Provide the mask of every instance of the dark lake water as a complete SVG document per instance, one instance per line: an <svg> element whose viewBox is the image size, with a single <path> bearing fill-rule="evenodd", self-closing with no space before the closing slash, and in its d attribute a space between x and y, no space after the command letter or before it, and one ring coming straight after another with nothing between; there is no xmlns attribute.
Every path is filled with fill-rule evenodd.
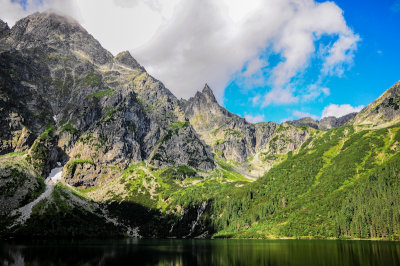
<svg viewBox="0 0 400 266"><path fill-rule="evenodd" d="M17 242L0 242L0 260L2 265L385 265L400 265L400 242L368 241L344 241L322 240L140 240L58 241Z"/></svg>

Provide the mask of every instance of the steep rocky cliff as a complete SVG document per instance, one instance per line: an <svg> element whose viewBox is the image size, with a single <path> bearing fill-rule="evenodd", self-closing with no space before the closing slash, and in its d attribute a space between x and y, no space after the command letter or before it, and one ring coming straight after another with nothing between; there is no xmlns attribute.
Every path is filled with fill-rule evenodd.
<svg viewBox="0 0 400 266"><path fill-rule="evenodd" d="M359 114L350 114L340 118L329 117L317 121L307 118L280 124L274 122L250 123L219 105L209 85L188 100L179 100L159 81L154 78L126 51L114 56L106 50L74 20L49 12L31 14L10 28L0 20L0 236L49 237L104 236L191 237L225 236L266 238L271 237L375 237L399 239L398 220L398 176L400 129L400 82L396 84ZM63 165L63 178L56 185L51 178L44 180L52 169L61 174L57 161ZM30 206L29 217L18 211Z"/></svg>
<svg viewBox="0 0 400 266"><path fill-rule="evenodd" d="M121 174L121 171L133 163L143 161L156 167L167 167L184 165L207 171L215 167L213 152L219 159L233 162L241 173L256 178L280 160L274 159L278 155L298 149L308 138L314 128L325 130L345 124L347 119L326 118L318 122L299 121L281 125L274 122L251 124L243 118L231 113L219 105L208 85L189 100L179 100L159 81L150 76L142 66L126 51L114 56L106 50L84 29L75 20L49 12L32 14L17 22L10 30L6 23L0 22L0 67L1 105L0 154L31 149L29 157L39 171L45 176L58 160L66 164L65 179L71 184L77 186L91 186L101 184ZM41 134L53 126L47 141L38 140ZM298 125L308 125L304 129Z"/></svg>
<svg viewBox="0 0 400 266"><path fill-rule="evenodd" d="M214 153L221 158L233 162L237 171L251 178L256 178L260 176L273 165L280 161L278 158L280 154L285 154L298 148L307 140L312 130L311 128L297 128L288 124L280 125L274 122L266 122L253 124L221 107L216 100L210 87L206 84L202 92L197 92L196 95L188 100L181 100L181 104L185 112L185 115L204 141L212 148Z"/></svg>
<svg viewBox="0 0 400 266"><path fill-rule="evenodd" d="M90 186L102 183L121 173L119 169L123 169L132 163L146 160L159 167L187 165L203 170L211 170L214 166L213 157L204 143L200 140L189 124L183 128L170 129L177 123L185 123L185 119L175 96L160 82L148 75L145 71L128 52L122 52L115 57L104 48L74 20L49 12L32 14L18 21L10 30L2 21L0 45L1 126L0 131L1 140L0 153L3 154L31 147L44 152L32 154L32 160L40 160L43 155L42 163L37 163L38 171L45 176L58 160L66 163L65 179L71 184L79 186ZM51 142L35 141L43 132L52 127ZM190 148L182 148L191 144Z"/></svg>

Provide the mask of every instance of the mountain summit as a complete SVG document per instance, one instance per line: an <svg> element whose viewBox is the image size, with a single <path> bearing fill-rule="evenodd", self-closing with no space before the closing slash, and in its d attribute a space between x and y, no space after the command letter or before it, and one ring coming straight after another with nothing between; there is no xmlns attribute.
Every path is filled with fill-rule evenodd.
<svg viewBox="0 0 400 266"><path fill-rule="evenodd" d="M177 99L161 83L150 76L144 70L128 52L123 52L114 57L107 51L75 21L49 12L32 14L17 22L8 35L1 39L1 47L5 47L1 54L0 63L2 69L7 69L15 75L11 76L4 73L2 79L7 109L2 109L2 135L4 139L20 138L25 134L24 141L15 146L12 141L0 147L2 154L33 145L33 141L51 125L55 126L51 143L47 143L49 152L54 158L45 156L36 169L46 175L57 160L71 165L71 171L66 173L65 180L71 184L82 186L91 186L105 182L114 176L120 174L120 170L109 170L109 164L123 169L133 162L148 160L158 166L190 164L194 167L206 170L214 168L213 158L206 147L196 135L189 124L175 129L174 134L180 138L168 137L174 124L185 123ZM164 150L164 145L169 147L174 142L174 146ZM78 160L86 163L73 163Z"/></svg>
<svg viewBox="0 0 400 266"><path fill-rule="evenodd" d="M400 160L400 82L396 84L361 112L338 118L330 117L315 121L309 117L280 124L274 122L250 123L219 105L211 88L207 85L188 100L179 100L162 83L148 74L128 51L121 52L115 57L74 20L49 12L33 14L20 20L11 28L0 20L0 237L96 237L188 237L301 238L400 238L399 200L400 182L398 167Z"/></svg>

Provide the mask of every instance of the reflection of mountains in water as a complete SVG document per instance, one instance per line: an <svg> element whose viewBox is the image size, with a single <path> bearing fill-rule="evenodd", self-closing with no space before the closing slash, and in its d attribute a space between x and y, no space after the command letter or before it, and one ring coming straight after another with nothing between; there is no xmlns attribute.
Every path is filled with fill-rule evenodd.
<svg viewBox="0 0 400 266"><path fill-rule="evenodd" d="M399 262L400 254L400 242L317 240L119 240L113 241L105 240L103 241L38 241L21 244L2 244L0 257L3 265L45 265L56 264L61 261L66 265L205 265L395 265Z"/></svg>

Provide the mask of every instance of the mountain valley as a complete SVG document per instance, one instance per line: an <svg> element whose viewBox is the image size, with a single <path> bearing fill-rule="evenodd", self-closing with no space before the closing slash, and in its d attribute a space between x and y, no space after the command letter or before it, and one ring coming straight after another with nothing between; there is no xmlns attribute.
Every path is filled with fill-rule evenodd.
<svg viewBox="0 0 400 266"><path fill-rule="evenodd" d="M0 237L54 238L95 237L195 238L333 238L400 239L400 82L395 84L359 113L352 113L340 118L330 117L317 121L307 118L281 123L271 122L251 123L221 107L208 84L189 99L178 99L160 81L153 77L126 51L114 56L74 20L51 12L33 14L20 20L11 28L0 19ZM50 183L53 191L34 205L26 221L18 222L21 208L43 195L48 187L51 170L63 166L61 180Z"/></svg>

